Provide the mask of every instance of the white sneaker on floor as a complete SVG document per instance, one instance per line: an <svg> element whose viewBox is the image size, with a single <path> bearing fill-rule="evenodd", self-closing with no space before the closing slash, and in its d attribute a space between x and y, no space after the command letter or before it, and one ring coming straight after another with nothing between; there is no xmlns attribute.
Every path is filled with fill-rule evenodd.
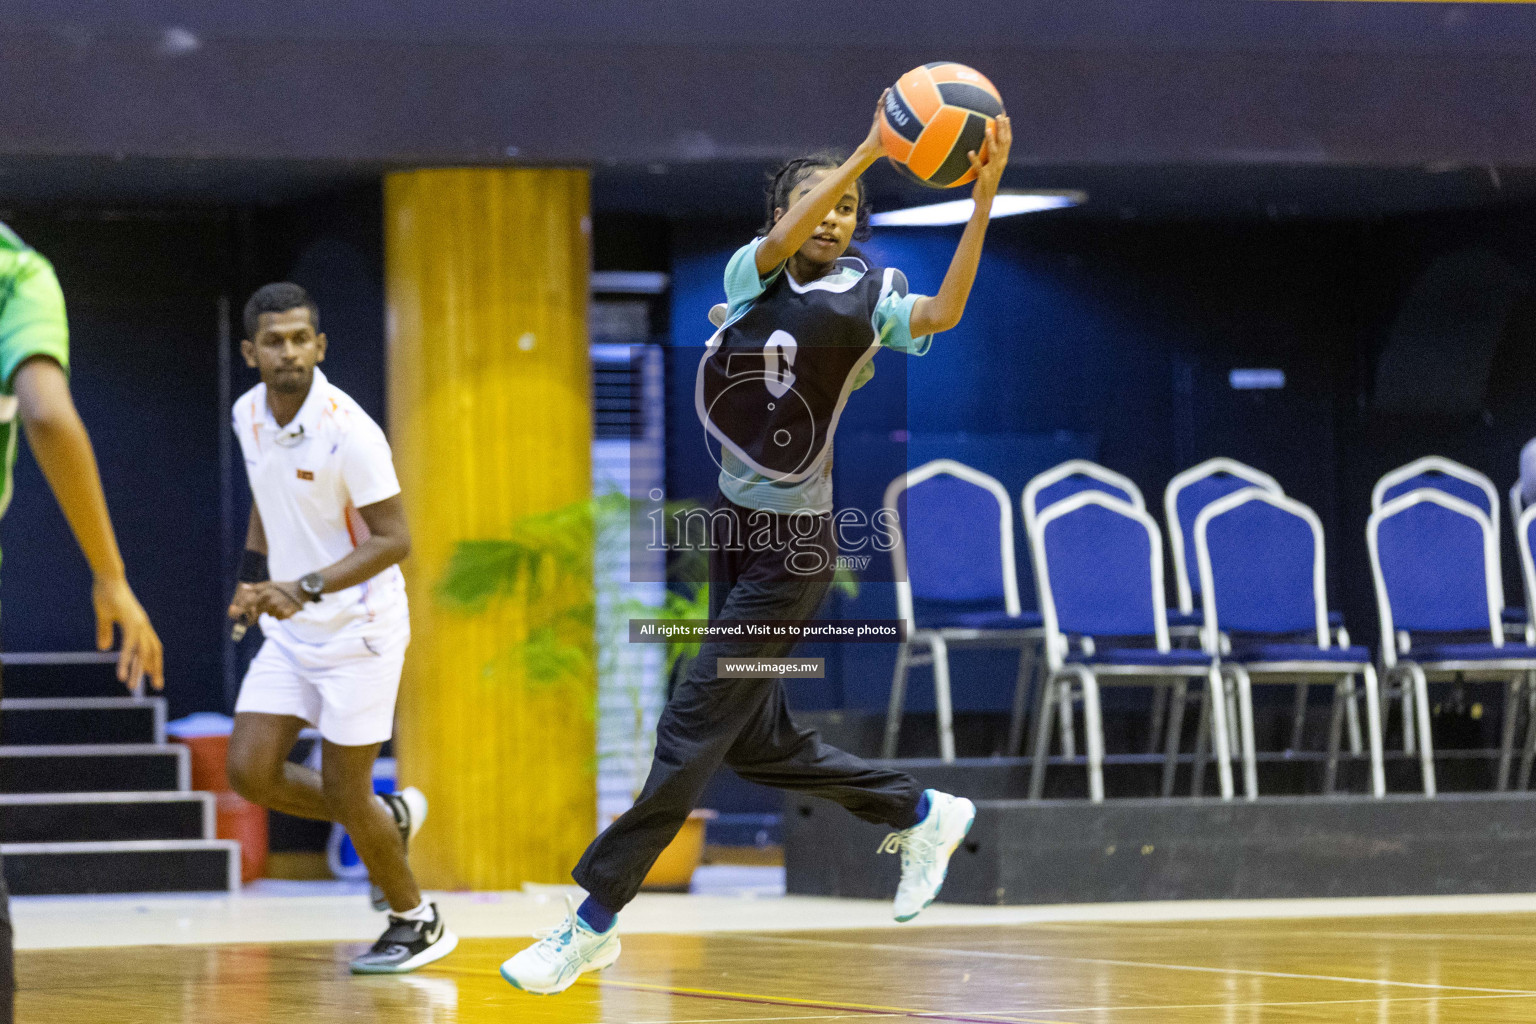
<svg viewBox="0 0 1536 1024"><path fill-rule="evenodd" d="M619 958L621 947L616 926L601 934L592 931L579 919L573 901L567 896L567 918L562 924L539 935L539 941L516 954L501 965L500 972L503 978L515 987L529 993L545 995L562 992L571 986L581 974L603 970Z"/></svg>
<svg viewBox="0 0 1536 1024"><path fill-rule="evenodd" d="M970 800L930 789L926 791L930 804L928 816L917 825L896 834L891 845L901 852L901 877L894 903L894 918L901 923L913 919L936 898L945 881L950 858L974 823L976 808Z"/></svg>

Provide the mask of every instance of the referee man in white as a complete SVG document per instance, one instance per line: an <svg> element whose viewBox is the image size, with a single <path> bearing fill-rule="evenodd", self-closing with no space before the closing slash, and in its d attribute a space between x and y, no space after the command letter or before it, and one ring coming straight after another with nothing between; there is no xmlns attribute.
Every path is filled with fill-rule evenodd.
<svg viewBox="0 0 1536 1024"><path fill-rule="evenodd" d="M383 743L392 736L394 711L410 627L404 583L398 564L410 551L410 539L390 449L380 426L317 369L328 347L316 305L299 285L278 282L259 289L245 307L242 355L263 381L236 401L232 415L254 497L240 577L229 611L237 633L259 617L265 641L241 685L227 762L234 789L253 802L294 816L342 823L374 881L376 909L391 911L388 926L373 948L351 962L353 973L406 973L444 957L458 944L433 904L423 898L407 862L407 844L426 816L426 800L415 788L377 798L371 771ZM317 726L323 741L320 773L287 760L303 727Z"/></svg>

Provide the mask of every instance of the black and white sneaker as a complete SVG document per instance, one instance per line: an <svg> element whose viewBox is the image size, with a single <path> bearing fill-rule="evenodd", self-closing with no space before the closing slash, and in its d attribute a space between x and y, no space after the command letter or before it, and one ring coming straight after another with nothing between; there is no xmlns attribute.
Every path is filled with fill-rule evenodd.
<svg viewBox="0 0 1536 1024"><path fill-rule="evenodd" d="M430 922L409 921L392 915L389 919L389 926L369 951L351 961L350 969L353 974L401 974L410 972L445 957L457 947L458 937L447 929L436 906L432 904L433 916Z"/></svg>
<svg viewBox="0 0 1536 1024"><path fill-rule="evenodd" d="M427 816L428 803L423 793L415 787L409 787L399 792L378 795L394 818L408 856L411 839L418 833ZM374 910L384 912L390 909L388 899L377 884L373 884L370 889L371 904Z"/></svg>

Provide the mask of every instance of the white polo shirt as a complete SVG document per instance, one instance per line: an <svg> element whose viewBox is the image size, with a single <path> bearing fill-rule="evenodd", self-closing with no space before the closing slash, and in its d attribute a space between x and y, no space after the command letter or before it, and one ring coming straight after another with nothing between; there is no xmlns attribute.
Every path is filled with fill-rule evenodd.
<svg viewBox="0 0 1536 1024"><path fill-rule="evenodd" d="M267 541L269 570L273 580L290 581L338 562L369 535L358 509L401 493L385 434L354 400L328 381L317 367L308 396L292 421L279 428L268 406L266 384L259 384L235 402L232 418ZM340 638L392 636L410 628L403 576L398 566L392 566L366 582L325 596L285 621L263 616L261 625L267 636L279 630L300 643L317 644Z"/></svg>

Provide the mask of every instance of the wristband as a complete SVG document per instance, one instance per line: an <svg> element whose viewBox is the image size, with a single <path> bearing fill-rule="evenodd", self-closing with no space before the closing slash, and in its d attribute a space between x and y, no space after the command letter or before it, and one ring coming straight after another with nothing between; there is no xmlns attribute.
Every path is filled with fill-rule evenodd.
<svg viewBox="0 0 1536 1024"><path fill-rule="evenodd" d="M267 555L246 548L243 554L238 576L238 582L245 583L255 583L264 582L270 580Z"/></svg>

